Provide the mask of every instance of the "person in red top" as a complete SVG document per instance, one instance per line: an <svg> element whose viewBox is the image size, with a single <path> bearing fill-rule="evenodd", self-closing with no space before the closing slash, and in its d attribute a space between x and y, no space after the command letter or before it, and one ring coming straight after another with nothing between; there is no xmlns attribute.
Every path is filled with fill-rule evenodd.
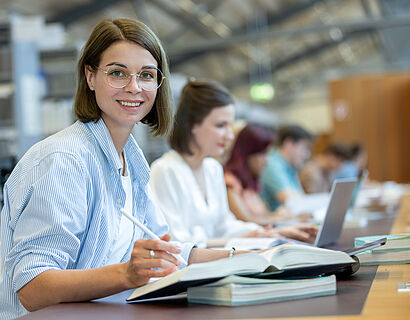
<svg viewBox="0 0 410 320"><path fill-rule="evenodd" d="M239 133L232 148L231 154L224 167L224 176L227 187L228 198L230 209L239 220L255 222L262 225L273 224L279 221L288 219L292 217L289 211L284 207L280 207L273 212L270 211L259 195L260 187L259 178L267 162L267 154L275 139L275 135L270 131L258 125L252 124L248 124Z"/></svg>

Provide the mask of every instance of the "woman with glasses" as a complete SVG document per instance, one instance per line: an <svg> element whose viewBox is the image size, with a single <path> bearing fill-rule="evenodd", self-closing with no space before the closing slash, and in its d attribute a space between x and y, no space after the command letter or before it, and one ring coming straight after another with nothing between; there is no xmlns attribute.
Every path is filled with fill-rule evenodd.
<svg viewBox="0 0 410 320"><path fill-rule="evenodd" d="M298 240L304 240L309 239L317 233L317 227L307 225L275 229L270 226L262 227L254 223L240 221L236 219L229 209L222 167L213 157L221 157L227 145L233 138L231 127L234 117L234 101L229 92L219 84L213 82L191 81L184 86L181 94L178 109L174 118L174 124L169 141L172 150L165 154L152 164L150 185L156 200L167 220L173 240L184 241L193 241L204 247L216 247L223 246L231 237L278 237L291 235Z"/></svg>
<svg viewBox="0 0 410 320"><path fill-rule="evenodd" d="M127 19L103 20L96 26L88 39L78 63L78 85L73 109L78 122L35 145L24 155L10 176L4 188L4 206L1 213L0 232L1 277L0 282L0 319L12 319L31 311L62 302L83 301L102 297L145 284L152 277L160 277L172 273L181 264L172 254L180 254L189 263L227 257L228 250L217 252L201 249L192 249L194 244L170 244L167 225L162 215L156 211L148 193L149 167L131 132L136 123L141 122L151 127L155 135L167 133L171 117L171 107L166 56L158 39L148 27L137 21ZM154 241L122 216L119 209L123 209L161 238Z"/></svg>

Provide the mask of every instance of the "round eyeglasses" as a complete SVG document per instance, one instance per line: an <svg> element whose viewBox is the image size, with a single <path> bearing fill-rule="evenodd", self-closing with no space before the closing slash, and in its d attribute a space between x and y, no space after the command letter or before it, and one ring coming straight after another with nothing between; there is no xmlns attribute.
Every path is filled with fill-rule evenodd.
<svg viewBox="0 0 410 320"><path fill-rule="evenodd" d="M119 88L123 88L129 84L133 76L136 76L136 79L138 87L146 91L155 91L160 87L163 82L165 78L162 73L159 69L153 66L146 67L139 73L129 73L126 69L116 66L112 66L114 67L110 67L106 70L97 67L99 71L105 73L107 82L111 87L119 89Z"/></svg>

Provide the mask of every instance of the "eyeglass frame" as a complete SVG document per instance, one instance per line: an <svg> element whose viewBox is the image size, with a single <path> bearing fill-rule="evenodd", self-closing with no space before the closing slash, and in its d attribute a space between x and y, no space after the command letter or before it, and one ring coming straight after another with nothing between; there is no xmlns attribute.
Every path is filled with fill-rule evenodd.
<svg viewBox="0 0 410 320"><path fill-rule="evenodd" d="M161 86L163 82L166 77L165 77L160 69L155 67L156 66L151 66L148 68L143 69L138 73L129 73L128 82L124 86L120 87L116 87L111 84L110 83L108 79L108 71L103 69L98 66L96 66L97 69L106 75L106 80L107 84L113 88L118 89L124 88L125 87L130 83L133 76L136 76L137 78L137 83L141 90L152 92L158 90ZM156 69L161 75L161 81L157 88L153 90L148 90L141 87L138 81L139 78L140 80L140 74L146 69Z"/></svg>

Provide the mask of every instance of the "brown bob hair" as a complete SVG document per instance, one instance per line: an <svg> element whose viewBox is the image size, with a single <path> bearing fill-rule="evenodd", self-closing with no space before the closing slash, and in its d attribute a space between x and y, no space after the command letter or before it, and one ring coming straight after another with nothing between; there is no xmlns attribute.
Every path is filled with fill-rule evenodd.
<svg viewBox="0 0 410 320"><path fill-rule="evenodd" d="M234 103L234 100L228 90L220 84L210 81L189 81L182 90L177 111L174 117L174 124L169 139L169 143L172 149L176 150L179 154L187 154L192 155L192 152L189 147L189 144L192 138L192 130L195 124L200 124L207 117L214 108L223 107Z"/></svg>
<svg viewBox="0 0 410 320"><path fill-rule="evenodd" d="M101 110L96 102L95 93L88 86L84 70L86 66L90 67L95 73L100 62L101 57L105 50L118 41L126 41L137 44L149 51L158 63L158 68L161 70L165 77L169 79L169 70L166 55L160 41L150 28L138 21L126 18L122 19L111 20L107 19L102 21L95 27L83 49L77 67L78 77L77 90L74 105L74 114L77 119L83 122L98 121L101 117ZM158 89L156 98L153 106L151 110L140 122L148 125L154 135L163 135L167 133L171 124L172 114L172 105L169 82L164 80L162 84Z"/></svg>

